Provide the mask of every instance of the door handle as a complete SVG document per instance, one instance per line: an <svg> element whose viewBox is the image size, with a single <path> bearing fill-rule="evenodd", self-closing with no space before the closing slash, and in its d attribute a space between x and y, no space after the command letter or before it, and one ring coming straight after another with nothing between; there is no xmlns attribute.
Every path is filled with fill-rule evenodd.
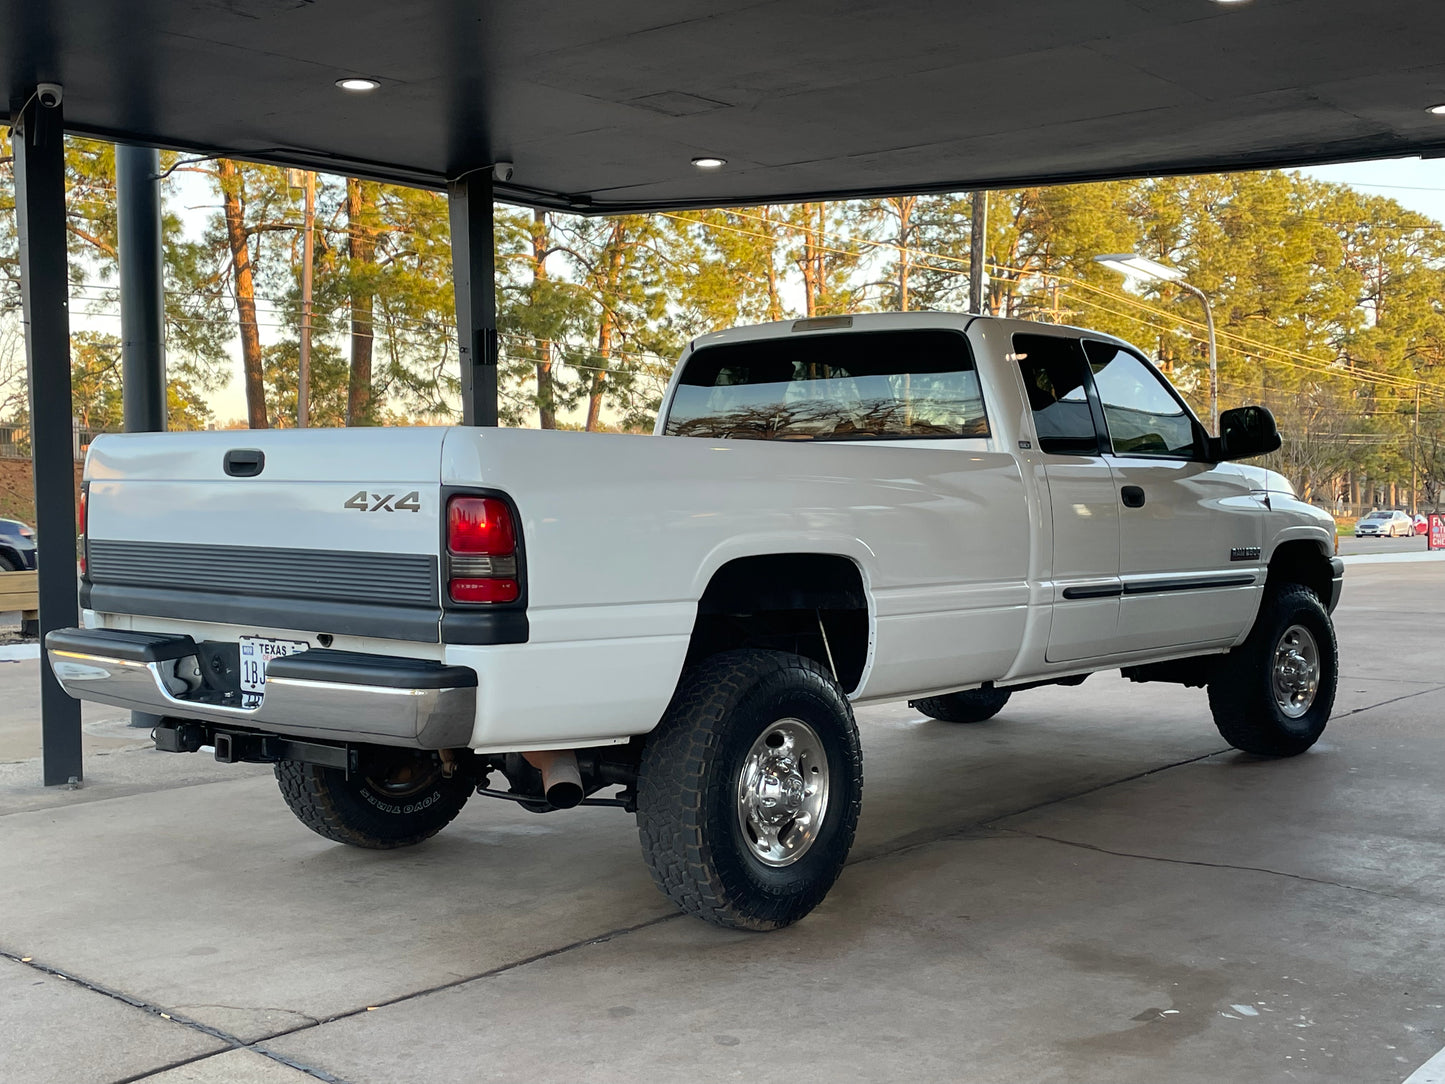
<svg viewBox="0 0 1445 1084"><path fill-rule="evenodd" d="M1120 493L1123 504L1127 507L1134 508L1142 507L1146 501L1145 491L1140 487L1133 485L1126 485L1121 488Z"/></svg>
<svg viewBox="0 0 1445 1084"><path fill-rule="evenodd" d="M226 474L233 477L255 477L264 470L265 459L264 452L258 449L233 449L226 452L223 461L223 468Z"/></svg>

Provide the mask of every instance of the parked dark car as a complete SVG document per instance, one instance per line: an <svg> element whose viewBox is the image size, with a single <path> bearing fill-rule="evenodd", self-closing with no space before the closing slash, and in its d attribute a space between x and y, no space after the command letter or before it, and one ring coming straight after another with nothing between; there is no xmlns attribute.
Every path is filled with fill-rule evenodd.
<svg viewBox="0 0 1445 1084"><path fill-rule="evenodd" d="M33 529L20 521L0 518L0 572L28 570L33 570L37 567L35 537Z"/></svg>

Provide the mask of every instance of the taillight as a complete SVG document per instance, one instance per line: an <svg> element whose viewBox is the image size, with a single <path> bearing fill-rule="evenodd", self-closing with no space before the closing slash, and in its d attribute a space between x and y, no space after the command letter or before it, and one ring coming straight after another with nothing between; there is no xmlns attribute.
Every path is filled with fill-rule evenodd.
<svg viewBox="0 0 1445 1084"><path fill-rule="evenodd" d="M453 496L447 504L447 565L448 593L454 603L508 603L520 598L517 555L517 532L509 506L502 500L490 497Z"/></svg>
<svg viewBox="0 0 1445 1084"><path fill-rule="evenodd" d="M79 570L82 577L87 574L86 545L86 532L88 487L82 486L77 510L78 546L78 556Z"/></svg>

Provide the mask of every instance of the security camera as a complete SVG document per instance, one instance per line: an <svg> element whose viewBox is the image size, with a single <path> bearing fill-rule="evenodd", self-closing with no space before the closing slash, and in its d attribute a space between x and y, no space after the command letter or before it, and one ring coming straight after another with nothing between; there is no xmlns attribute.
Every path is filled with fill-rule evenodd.
<svg viewBox="0 0 1445 1084"><path fill-rule="evenodd" d="M493 165L492 170L494 180L502 182L510 181L513 175L514 169L514 163L507 161L499 161Z"/></svg>
<svg viewBox="0 0 1445 1084"><path fill-rule="evenodd" d="M36 96L41 105L48 108L54 108L59 106L63 99L63 85L56 83L41 83L37 85Z"/></svg>

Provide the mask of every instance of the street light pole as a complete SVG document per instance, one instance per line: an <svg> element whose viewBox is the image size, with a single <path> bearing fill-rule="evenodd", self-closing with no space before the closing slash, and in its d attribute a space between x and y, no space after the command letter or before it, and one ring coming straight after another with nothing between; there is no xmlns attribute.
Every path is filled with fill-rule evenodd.
<svg viewBox="0 0 1445 1084"><path fill-rule="evenodd" d="M1175 283L1198 298L1204 307L1208 340L1210 419L1210 433L1218 436L1218 386L1216 333L1210 300L1202 290L1187 282L1182 271L1136 254L1127 253L1095 256L1094 260L1126 276Z"/></svg>
<svg viewBox="0 0 1445 1084"><path fill-rule="evenodd" d="M1218 384L1216 336L1211 304L1203 291L1180 278L1176 284L1198 297L1203 305L1207 327L1208 345L1210 413L1210 430L1213 435L1218 435Z"/></svg>

